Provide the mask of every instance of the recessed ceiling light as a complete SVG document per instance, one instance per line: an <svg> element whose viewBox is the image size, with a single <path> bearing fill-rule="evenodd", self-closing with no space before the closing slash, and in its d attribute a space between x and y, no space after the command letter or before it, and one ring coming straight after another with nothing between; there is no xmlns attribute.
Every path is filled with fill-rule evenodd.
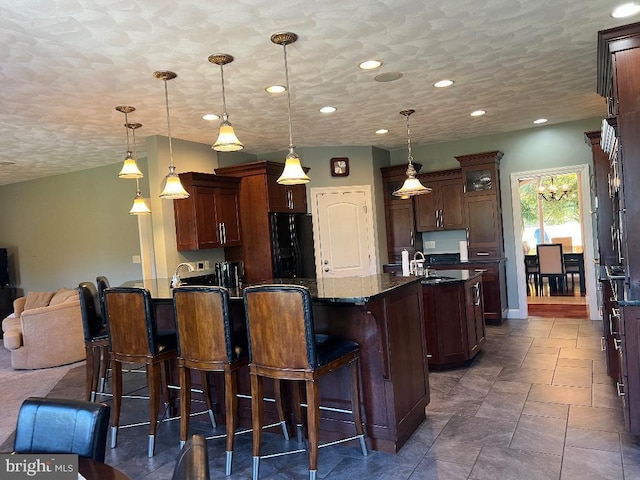
<svg viewBox="0 0 640 480"><path fill-rule="evenodd" d="M470 113L470 116L481 116L486 114L486 111L482 110L477 110Z"/></svg>
<svg viewBox="0 0 640 480"><path fill-rule="evenodd" d="M390 131L387 129L382 128L375 131L376 134L381 135L386 134Z"/></svg>
<svg viewBox="0 0 640 480"><path fill-rule="evenodd" d="M319 111L322 113L332 113L336 111L337 109L336 107L330 106L321 107Z"/></svg>
<svg viewBox="0 0 640 480"><path fill-rule="evenodd" d="M402 73L398 72L386 72L375 76L373 80L380 82L389 82L394 81L402 77L403 75Z"/></svg>
<svg viewBox="0 0 640 480"><path fill-rule="evenodd" d="M618 6L612 11L611 16L614 18L624 18L632 16L640 12L640 5L634 2L629 2L631 3L626 3Z"/></svg>
<svg viewBox="0 0 640 480"><path fill-rule="evenodd" d="M454 83L454 81L448 79L444 79L433 84L434 87L438 88L442 88L452 86Z"/></svg>
<svg viewBox="0 0 640 480"><path fill-rule="evenodd" d="M548 120L545 118L541 118L536 120L532 123L537 124L542 124L547 122Z"/></svg>
<svg viewBox="0 0 640 480"><path fill-rule="evenodd" d="M369 60L362 62L359 66L360 69L367 70L375 69L380 67L383 63L382 61L374 60Z"/></svg>
<svg viewBox="0 0 640 480"><path fill-rule="evenodd" d="M216 114L210 113L202 115L202 119L203 119L207 121L211 121L218 120L220 117Z"/></svg>
<svg viewBox="0 0 640 480"><path fill-rule="evenodd" d="M265 90L269 93L275 94L282 93L286 91L286 87L285 86L277 85L273 85L265 88Z"/></svg>

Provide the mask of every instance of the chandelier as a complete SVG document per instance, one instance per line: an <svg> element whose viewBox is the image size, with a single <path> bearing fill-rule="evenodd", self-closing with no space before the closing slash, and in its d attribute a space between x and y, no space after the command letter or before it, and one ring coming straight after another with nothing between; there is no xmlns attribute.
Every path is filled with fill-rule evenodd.
<svg viewBox="0 0 640 480"><path fill-rule="evenodd" d="M406 120L408 155L408 166L406 172L406 178L401 188L393 192L392 194L401 198L402 199L407 199L413 196L429 193L433 190L432 189L424 186L416 176L416 171L413 165L413 159L411 145L411 133L409 123L409 116L416 111L412 109L400 111L401 115L405 116Z"/></svg>
<svg viewBox="0 0 640 480"><path fill-rule="evenodd" d="M561 186L561 193L559 194L557 185L555 186L553 176L550 179L550 184L546 188L544 185L540 184L538 188L538 197L546 201L558 201L566 197L569 191L569 187L566 183Z"/></svg>

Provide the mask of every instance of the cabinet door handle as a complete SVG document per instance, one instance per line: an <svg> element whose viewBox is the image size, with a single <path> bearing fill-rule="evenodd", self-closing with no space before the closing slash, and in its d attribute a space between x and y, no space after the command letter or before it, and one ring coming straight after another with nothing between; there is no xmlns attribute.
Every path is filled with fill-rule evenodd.
<svg viewBox="0 0 640 480"><path fill-rule="evenodd" d="M220 223L218 223L218 231L219 243L221 244L225 243L223 241L222 224Z"/></svg>
<svg viewBox="0 0 640 480"><path fill-rule="evenodd" d="M624 383L617 381L616 384L617 395L620 397L621 397L625 396L624 389Z"/></svg>
<svg viewBox="0 0 640 480"><path fill-rule="evenodd" d="M437 229L439 226L439 218L438 213L439 215L439 211L437 208L434 213L435 215L435 225Z"/></svg>
<svg viewBox="0 0 640 480"><path fill-rule="evenodd" d="M619 351L621 350L621 346L622 340L620 339L614 338L613 341L615 350Z"/></svg>
<svg viewBox="0 0 640 480"><path fill-rule="evenodd" d="M224 242L226 245L227 241L227 238L226 227L225 223L222 223L223 230L224 236Z"/></svg>
<svg viewBox="0 0 640 480"><path fill-rule="evenodd" d="M476 282L473 286L475 290L475 299L474 304L475 306L479 306L480 304L480 287L479 282Z"/></svg>
<svg viewBox="0 0 640 480"><path fill-rule="evenodd" d="M487 269L474 269L475 273L476 272L482 273L487 272Z"/></svg>
<svg viewBox="0 0 640 480"><path fill-rule="evenodd" d="M412 229L410 232L410 245L413 246L414 246L414 233Z"/></svg>
<svg viewBox="0 0 640 480"><path fill-rule="evenodd" d="M605 337L603 336L601 336L601 351L603 351L604 352L606 348L606 344Z"/></svg>
<svg viewBox="0 0 640 480"><path fill-rule="evenodd" d="M487 252L477 252L476 255L479 256L488 256L491 255Z"/></svg>
<svg viewBox="0 0 640 480"><path fill-rule="evenodd" d="M618 335L618 332L613 330L613 317L615 316L610 313L609 316L609 327L610 327L609 331L611 335Z"/></svg>

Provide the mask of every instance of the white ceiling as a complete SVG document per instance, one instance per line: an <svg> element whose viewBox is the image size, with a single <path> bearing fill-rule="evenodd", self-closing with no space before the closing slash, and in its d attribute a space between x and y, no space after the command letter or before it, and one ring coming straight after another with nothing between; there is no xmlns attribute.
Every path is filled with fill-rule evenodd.
<svg viewBox="0 0 640 480"><path fill-rule="evenodd" d="M113 108L118 105L135 106L128 121L143 123L136 138L167 133L163 83L151 74L157 70L173 70L179 76L168 83L172 137L211 144L217 136L218 122L204 122L200 115L209 112L222 113L220 68L206 60L211 53L229 53L236 59L224 69L228 114L247 152L258 153L287 149L288 139L286 94L270 95L263 90L268 84L284 84L283 48L270 42L270 35L281 30L295 32L300 40L287 47L291 88L294 143L300 147L328 145L375 145L389 150L406 146L405 121L398 111L409 108L417 110L411 118L412 144L425 144L529 128L537 117L548 118L550 124L606 115L605 101L595 93L597 31L636 21L632 19L615 20L608 15L616 2L611 0L189 0L9 0L0 5L0 185L119 162L125 157L124 116ZM373 57L385 62L378 71L361 71L356 65ZM375 82L373 76L387 72L402 72L402 79L387 83ZM447 89L434 89L431 84L443 78L453 78L455 85ZM319 114L318 108L330 104L339 108L334 114ZM473 118L468 114L475 109L487 110L487 116ZM374 135L374 130L384 127L391 131L387 136Z"/></svg>

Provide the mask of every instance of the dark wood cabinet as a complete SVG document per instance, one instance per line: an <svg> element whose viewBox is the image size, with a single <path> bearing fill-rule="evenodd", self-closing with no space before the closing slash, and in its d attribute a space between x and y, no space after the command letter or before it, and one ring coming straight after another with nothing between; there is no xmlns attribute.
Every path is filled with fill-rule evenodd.
<svg viewBox="0 0 640 480"><path fill-rule="evenodd" d="M415 218L416 230L420 232L442 230L453 230L466 228L463 207L463 186L460 168L419 175L420 181L427 187L432 189L431 194L419 195L414 199L415 207Z"/></svg>
<svg viewBox="0 0 640 480"><path fill-rule="evenodd" d="M499 170L499 162L503 155L501 151L494 151L455 157L462 167L462 177L464 192L464 212L467 221L469 258L471 261L475 259L499 259L504 257L504 248Z"/></svg>
<svg viewBox="0 0 640 480"><path fill-rule="evenodd" d="M444 283L429 285L423 285L423 294L424 314L427 333L427 348L430 356L429 361L430 367L452 367L462 365L475 357L485 342L485 326L482 308L482 283L480 277L476 276L466 282Z"/></svg>
<svg viewBox="0 0 640 480"><path fill-rule="evenodd" d="M240 221L239 196L239 179L210 174L195 172L180 173L180 179L184 187L190 194L190 198L179 200L174 200L174 211L176 231L177 249L181 251L206 249L240 245L242 241Z"/></svg>
<svg viewBox="0 0 640 480"><path fill-rule="evenodd" d="M442 270L469 270L473 272L482 274L482 286L483 308L485 323L493 325L500 325L506 318L507 309L506 280L505 260L501 259L493 261L446 264L429 265L429 269Z"/></svg>
<svg viewBox="0 0 640 480"><path fill-rule="evenodd" d="M606 350L609 373L615 382L622 405L626 424L631 434L640 435L640 251L637 247L640 241L640 194L638 188L640 184L640 164L637 160L640 154L640 98L637 93L640 88L640 23L636 23L598 32L597 91L607 100L609 117L604 120L600 143L608 158L601 159L597 148L592 147L598 196L597 217L600 264L606 266L607 274L601 283L603 291L603 345ZM600 196L606 196L607 189L609 199L602 201Z"/></svg>
<svg viewBox="0 0 640 480"><path fill-rule="evenodd" d="M307 206L306 185L286 186L276 183L284 164L268 161L258 161L244 164L216 169L216 174L237 178L240 183L239 203L243 235L251 242L244 242L241 246L225 249L225 259L230 260L242 260L244 264L246 282L251 283L270 279L274 277L274 260L271 245L271 229L269 219L269 214L278 212L295 213L307 213Z"/></svg>
<svg viewBox="0 0 640 480"><path fill-rule="evenodd" d="M392 193L401 187L406 177L406 164L381 168L384 196L388 259L392 263L401 261L402 250L406 249L412 257L417 249L422 250L422 235L416 231L414 202L412 198L404 199L394 197ZM418 172L422 165L414 163L414 166Z"/></svg>

